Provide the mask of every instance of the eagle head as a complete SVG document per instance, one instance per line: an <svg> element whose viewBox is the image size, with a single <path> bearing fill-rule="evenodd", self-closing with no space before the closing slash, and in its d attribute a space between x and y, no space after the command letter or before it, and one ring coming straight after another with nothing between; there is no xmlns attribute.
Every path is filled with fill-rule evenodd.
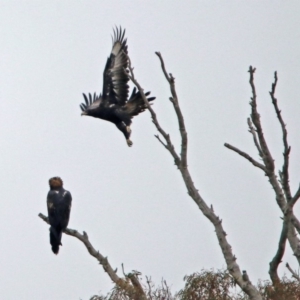
<svg viewBox="0 0 300 300"><path fill-rule="evenodd" d="M63 186L63 182L61 178L59 177L53 177L49 179L49 184L51 189L55 189L60 188Z"/></svg>

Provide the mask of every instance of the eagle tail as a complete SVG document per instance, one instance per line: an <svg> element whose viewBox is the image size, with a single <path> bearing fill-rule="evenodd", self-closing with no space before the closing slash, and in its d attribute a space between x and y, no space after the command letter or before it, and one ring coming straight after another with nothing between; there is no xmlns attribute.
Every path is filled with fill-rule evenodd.
<svg viewBox="0 0 300 300"><path fill-rule="evenodd" d="M142 97L141 96L140 91L136 92L136 88L134 88L132 92L131 96L129 100L126 104L126 110L128 114L132 117L137 115L142 112L147 108ZM148 97L150 94L150 92L146 92L145 95L149 103L155 99L155 97Z"/></svg>
<svg viewBox="0 0 300 300"><path fill-rule="evenodd" d="M50 245L51 243L53 253L57 255L59 251L59 246L62 245L61 242L62 235L62 231L57 231L55 228L51 227L50 230Z"/></svg>

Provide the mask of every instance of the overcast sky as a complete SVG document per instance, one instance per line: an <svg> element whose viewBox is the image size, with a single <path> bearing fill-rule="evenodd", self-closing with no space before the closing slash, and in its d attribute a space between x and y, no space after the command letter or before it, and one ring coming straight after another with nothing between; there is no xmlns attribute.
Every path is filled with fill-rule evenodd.
<svg viewBox="0 0 300 300"><path fill-rule="evenodd" d="M59 176L63 179L65 188L73 194L73 204L69 227L87 232L93 244L121 274L121 264L124 263L125 271L138 270L158 283L164 277L175 292L183 287L183 276L207 268L223 268L225 264L213 227L188 196L180 175L169 155L153 136L156 132L147 111L135 118L132 127L133 148L128 148L122 135L113 124L89 117L81 117L79 105L83 100L82 92L102 92L102 72L111 49L112 26L120 25L126 28L129 52L138 80L145 90L150 90L156 98L154 106L160 121L176 145L180 145L177 123L169 99L170 93L154 51L160 51L164 57L167 69L175 76L178 95L189 135L189 166L195 183L208 205L213 204L215 211L223 220L223 224L241 269L246 269L252 281L268 278L268 266L275 253L281 229L281 213L275 201L274 193L262 172L222 146L226 141L258 158L247 128L250 93L248 68L251 64L257 68L255 79L258 97L258 105L267 140L279 170L282 164L282 151L281 132L268 94L276 69L279 77L277 96L289 133L289 141L292 146L290 175L293 194L299 184L300 176L299 100L300 94L300 5L299 1L229 1L53 1L21 1L1 0L0 5L0 155L1 200L0 237L1 248L0 265L1 299L85 300L101 291L107 293L113 286L107 275L77 239L64 235L59 255L53 255L49 242L49 226L36 216L41 212L46 214L46 199L49 177ZM297 269L296 262L289 248L283 260ZM298 203L294 212L300 217L300 208ZM281 275L285 271L283 263L280 268Z"/></svg>

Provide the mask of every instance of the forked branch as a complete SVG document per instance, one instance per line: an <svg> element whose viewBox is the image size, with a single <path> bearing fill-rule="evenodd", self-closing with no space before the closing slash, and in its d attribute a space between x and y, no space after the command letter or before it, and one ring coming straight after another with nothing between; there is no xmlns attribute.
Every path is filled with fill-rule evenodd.
<svg viewBox="0 0 300 300"><path fill-rule="evenodd" d="M150 113L152 118L152 121L160 134L162 135L165 141L165 143L160 139L158 135L155 136L164 146L170 153L174 159L176 165L180 167L181 161L180 157L177 153L172 143L171 142L170 135L165 132L158 122L156 114L154 110L153 110L146 97L143 89L135 78L135 77L129 56L127 56L129 64L129 77L130 79L138 89L141 95L144 100L144 102Z"/></svg>
<svg viewBox="0 0 300 300"><path fill-rule="evenodd" d="M187 132L185 126L184 119L180 108L179 105L178 99L175 87L175 79L171 73L168 76L163 59L159 51L154 53L159 57L161 64L162 69L165 76L170 86L170 89L172 97L169 98L172 103L177 116L177 118L179 125L179 129L181 136L182 141L181 148L181 163L183 168L187 168L187 149L188 143Z"/></svg>
<svg viewBox="0 0 300 300"><path fill-rule="evenodd" d="M300 282L300 276L294 271L292 269L287 262L286 265L287 269L291 272L292 276L293 277Z"/></svg>
<svg viewBox="0 0 300 300"><path fill-rule="evenodd" d="M128 56L130 78L135 85L139 90L144 100L146 106L149 110L154 124L159 133L162 135L163 140L158 136L156 136L161 144L167 149L174 159L176 165L181 173L184 182L187 189L188 193L202 212L210 221L213 225L224 257L229 271L237 283L246 294L249 295L250 299L257 299L261 300L262 298L257 289L252 284L250 280L244 280L239 266L236 261L236 258L232 251L231 245L227 241L226 233L223 228L222 221L206 203L199 193L195 186L187 166L187 152L188 142L186 129L185 127L183 115L180 108L175 86L175 79L172 74L167 72L163 59L160 53L156 51L156 54L160 59L162 70L169 84L172 97L170 99L176 114L179 125L179 129L181 137L181 153L179 156L177 153L169 135L160 125L156 114L148 102L143 92L142 88L134 76L133 69L130 60Z"/></svg>
<svg viewBox="0 0 300 300"><path fill-rule="evenodd" d="M275 96L275 92L278 80L276 71L274 75L274 81L272 85L270 94L274 108L282 130L284 152L283 153L284 161L282 169L279 173L280 181L278 180L274 170L275 170L275 166L274 161L265 139L257 107L257 98L254 80L255 69L250 66L249 70L250 76L249 82L251 87L252 95L250 103L251 109L251 118L248 119L249 132L253 135L254 144L262 160L263 165L259 163L246 153L241 151L235 147L225 144L226 147L234 151L248 160L255 166L263 170L268 178L271 185L274 190L277 203L284 215L283 226L277 252L270 264L270 276L274 284L279 282L279 278L277 274L277 269L282 259L285 249L286 239L288 239L295 256L300 264L300 250L298 249L299 241L295 233L295 227L300 234L300 224L293 212L293 206L300 197L300 187L292 198L289 182L289 161L290 147L287 140L287 133L286 126L284 122Z"/></svg>
<svg viewBox="0 0 300 300"><path fill-rule="evenodd" d="M95 249L89 240L88 236L86 232L80 233L76 230L67 228L64 232L66 234L77 238L84 244L88 251L91 256L95 257L102 266L104 270L109 276L114 283L119 287L124 290L130 299L137 300L147 300L146 294L141 287L140 283L138 281L137 277L131 274L129 278L132 283L132 285L122 278L118 277L116 270L113 269L108 261L108 258L103 256L100 252ZM41 213L38 216L48 224L50 223L47 217Z"/></svg>
<svg viewBox="0 0 300 300"><path fill-rule="evenodd" d="M249 82L251 87L252 93L251 102L250 100L251 112L251 119L255 127L256 133L257 133L263 160L268 172L274 172L274 161L270 152L264 136L260 120L260 116L257 109L257 96L255 87L254 82L254 74L256 69L251 66L249 68L250 78Z"/></svg>

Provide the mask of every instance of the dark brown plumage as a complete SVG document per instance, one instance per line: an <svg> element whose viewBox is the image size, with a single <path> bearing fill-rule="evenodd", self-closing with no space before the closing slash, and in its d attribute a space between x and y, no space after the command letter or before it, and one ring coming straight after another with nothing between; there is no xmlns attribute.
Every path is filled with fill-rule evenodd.
<svg viewBox="0 0 300 300"><path fill-rule="evenodd" d="M93 96L90 94L87 96L83 94L85 102L80 105L82 111L82 115L90 116L114 123L120 131L124 134L128 146L132 146L132 142L130 139L131 131L130 126L132 122L132 118L145 110L146 108L145 104L139 92L136 92L136 88L134 88L130 97L128 100L128 92L129 88L128 83L129 79L128 72L128 51L125 36L125 31L121 27L114 30L113 45L110 56L107 60L103 75L103 86L102 93L98 97L95 92ZM153 101L156 97L149 97L147 101ZM150 92L145 93L146 97L149 96Z"/></svg>
<svg viewBox="0 0 300 300"><path fill-rule="evenodd" d="M51 243L53 253L58 254L59 250L59 246L61 245L62 232L66 229L69 221L71 206L72 198L70 192L63 188L63 182L60 177L54 177L49 179L50 190L47 197L47 203L49 222L51 226L50 229L50 245Z"/></svg>

